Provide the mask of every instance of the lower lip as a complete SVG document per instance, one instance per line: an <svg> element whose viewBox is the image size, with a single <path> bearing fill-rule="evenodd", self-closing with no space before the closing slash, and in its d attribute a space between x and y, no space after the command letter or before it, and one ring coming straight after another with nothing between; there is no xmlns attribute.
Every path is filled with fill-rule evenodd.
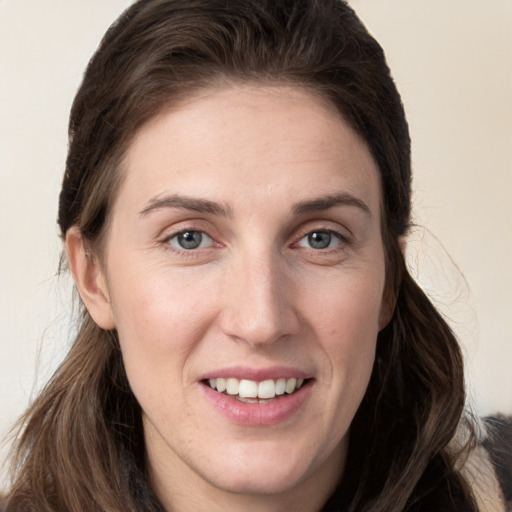
<svg viewBox="0 0 512 512"><path fill-rule="evenodd" d="M206 384L200 383L208 400L214 407L219 412L232 422L241 425L267 426L279 424L287 420L297 413L303 405L310 393L312 386L312 381L308 381L300 389L289 395L286 394L277 396L273 399L265 402L255 403L249 403L241 402L233 396L228 395L215 391Z"/></svg>

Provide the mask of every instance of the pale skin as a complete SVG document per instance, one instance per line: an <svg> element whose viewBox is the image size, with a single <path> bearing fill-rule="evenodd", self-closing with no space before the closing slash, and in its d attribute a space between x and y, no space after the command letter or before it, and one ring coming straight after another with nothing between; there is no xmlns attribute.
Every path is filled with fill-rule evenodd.
<svg viewBox="0 0 512 512"><path fill-rule="evenodd" d="M104 329L117 329L130 385L142 408L151 485L167 511L319 511L342 474L351 423L369 382L378 332L389 320L390 305L383 302L385 279L384 253L380 225L381 197L379 173L366 145L333 109L311 93L290 86L228 85L203 92L155 117L140 130L129 147L123 170L124 179L115 201L102 255L87 256L78 227L70 229L65 240L69 264L81 296L95 322ZM205 383L205 376L235 368L240 372L297 372L306 377L301 401L294 411L270 424L240 424L211 404L206 396L218 396Z"/></svg>

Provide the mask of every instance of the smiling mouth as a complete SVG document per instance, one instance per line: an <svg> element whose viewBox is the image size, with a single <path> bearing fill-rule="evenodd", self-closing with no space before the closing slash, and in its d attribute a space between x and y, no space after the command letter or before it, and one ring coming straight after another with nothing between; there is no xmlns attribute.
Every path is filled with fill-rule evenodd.
<svg viewBox="0 0 512 512"><path fill-rule="evenodd" d="M291 395L297 391L311 379L291 378L268 379L260 382L246 379L228 378L214 378L205 380L204 383L214 390L220 393L231 396L239 401L247 403L260 403L271 402L277 397L284 395Z"/></svg>

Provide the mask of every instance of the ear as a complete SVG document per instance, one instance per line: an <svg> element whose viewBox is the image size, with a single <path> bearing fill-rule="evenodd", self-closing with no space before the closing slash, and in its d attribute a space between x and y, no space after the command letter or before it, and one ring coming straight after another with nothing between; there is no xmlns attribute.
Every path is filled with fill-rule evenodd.
<svg viewBox="0 0 512 512"><path fill-rule="evenodd" d="M388 325L393 315L396 305L397 297L386 279L385 289L383 293L382 302L378 322L379 331ZM400 236L398 239L398 246L402 257L405 262L406 258L407 240L407 236ZM399 258L400 254L397 254L396 257ZM395 293L399 293L397 289Z"/></svg>
<svg viewBox="0 0 512 512"><path fill-rule="evenodd" d="M398 242L400 250L405 262L407 251L407 237L405 236L402 236L398 237Z"/></svg>
<svg viewBox="0 0 512 512"><path fill-rule="evenodd" d="M87 252L81 232L77 226L73 226L66 232L65 246L68 264L79 293L89 313L96 324L100 327L106 330L110 330L114 328L115 324L106 281L98 259L96 256Z"/></svg>
<svg viewBox="0 0 512 512"><path fill-rule="evenodd" d="M379 313L378 326L379 331L385 328L389 323L393 314L395 307L396 303L396 299L390 291L385 290L383 294L381 308Z"/></svg>

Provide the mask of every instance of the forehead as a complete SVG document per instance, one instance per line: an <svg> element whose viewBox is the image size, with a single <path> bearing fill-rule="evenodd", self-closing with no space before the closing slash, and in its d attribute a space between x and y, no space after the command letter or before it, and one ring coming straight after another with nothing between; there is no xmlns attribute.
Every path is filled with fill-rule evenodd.
<svg viewBox="0 0 512 512"><path fill-rule="evenodd" d="M380 187L378 170L365 143L327 102L311 92L291 86L249 85L234 85L203 91L172 107L163 110L139 130L128 148L123 171L125 175L120 194L139 201L167 192L188 194L231 195L250 190L255 199L265 200L281 191L286 197L303 195L307 192L330 193L335 187L363 196L364 201L379 203Z"/></svg>

